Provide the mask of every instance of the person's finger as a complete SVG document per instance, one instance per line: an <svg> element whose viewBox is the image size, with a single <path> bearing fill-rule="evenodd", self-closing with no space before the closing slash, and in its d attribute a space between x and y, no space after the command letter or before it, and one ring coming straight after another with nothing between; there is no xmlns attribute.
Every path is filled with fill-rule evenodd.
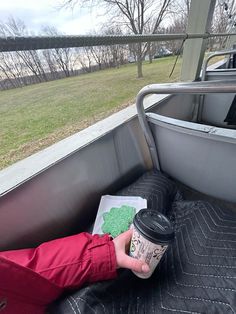
<svg viewBox="0 0 236 314"><path fill-rule="evenodd" d="M124 239L126 244L129 243L132 237L132 230L130 229L126 231L119 236L123 238L121 239Z"/></svg>
<svg viewBox="0 0 236 314"><path fill-rule="evenodd" d="M150 269L148 265L144 262L137 259L131 257L125 254L122 257L121 261L120 259L120 267L125 268L127 268L136 272L146 273L150 271Z"/></svg>

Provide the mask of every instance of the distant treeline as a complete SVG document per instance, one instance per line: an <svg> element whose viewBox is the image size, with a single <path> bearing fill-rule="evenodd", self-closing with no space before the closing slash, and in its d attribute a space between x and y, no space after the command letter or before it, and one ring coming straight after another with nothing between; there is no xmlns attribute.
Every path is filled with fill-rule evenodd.
<svg viewBox="0 0 236 314"><path fill-rule="evenodd" d="M28 51L6 52L0 54L0 90L20 87L31 84L39 83L63 78L73 76L79 75L83 73L87 73L111 67L117 67L128 62L128 51L126 47L116 45L118 46L98 47L72 48L65 48L35 51Z"/></svg>
<svg viewBox="0 0 236 314"><path fill-rule="evenodd" d="M89 73L100 70L109 68L118 67L127 63L136 61L136 53L135 44L129 45L120 45L104 46L77 48L65 48L36 51L5 52L0 54L0 90L22 87L27 85L45 82L78 75L85 73ZM151 62L157 53L161 45L152 43L149 48L149 53L144 57Z"/></svg>
<svg viewBox="0 0 236 314"><path fill-rule="evenodd" d="M79 69L72 69L66 72L64 71L44 72L43 74L39 73L34 75L24 75L26 76L20 75L14 75L10 76L9 73L7 78L2 78L0 81L0 90L5 90L22 87L24 86L46 82L61 79L68 77L70 77L77 76L82 74L89 73L107 68L108 68L108 64L101 64L100 66L98 65L90 65L90 67L82 67ZM115 65L110 64L109 67L115 67Z"/></svg>

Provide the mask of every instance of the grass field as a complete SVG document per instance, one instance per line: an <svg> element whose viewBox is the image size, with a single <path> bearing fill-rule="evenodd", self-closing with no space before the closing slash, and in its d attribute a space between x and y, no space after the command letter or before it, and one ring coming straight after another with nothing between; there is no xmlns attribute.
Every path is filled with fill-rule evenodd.
<svg viewBox="0 0 236 314"><path fill-rule="evenodd" d="M144 63L143 68L144 78L140 79L136 79L136 64L130 64L123 66L118 69L110 69L83 75L76 77L58 80L6 91L0 91L0 113L1 117L0 132L0 168L3 168L70 135L119 110L133 103L138 92L145 84L153 83L175 81L179 79L180 65L181 61L178 62L173 75L170 79L169 77L175 58L173 57L168 57L154 60L152 64Z"/></svg>

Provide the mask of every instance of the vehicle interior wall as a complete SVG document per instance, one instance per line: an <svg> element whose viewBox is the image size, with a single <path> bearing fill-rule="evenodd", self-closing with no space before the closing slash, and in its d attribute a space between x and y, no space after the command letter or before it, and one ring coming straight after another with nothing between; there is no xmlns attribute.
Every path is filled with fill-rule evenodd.
<svg viewBox="0 0 236 314"><path fill-rule="evenodd" d="M235 188L236 184L235 171L235 155L236 151L235 144L236 143L235 134L231 134L231 137L223 133L217 133L216 129L195 124L195 128L188 125L193 123L182 122L182 126L178 125L174 122L155 119L152 122L151 126L156 144L161 170L180 182L197 191L222 200L234 203L236 202ZM231 129L226 131L233 132Z"/></svg>
<svg viewBox="0 0 236 314"><path fill-rule="evenodd" d="M145 171L152 167L150 156L143 134L139 126L137 116L129 121L123 124L61 161L17 187L0 198L0 250L32 246L36 245L44 241L74 233L83 231L88 229L95 218L101 195L111 193L134 180Z"/></svg>
<svg viewBox="0 0 236 314"><path fill-rule="evenodd" d="M222 127L235 128L235 126L231 126L227 124L224 120L226 117L234 98L234 94L210 94L203 97L203 102L200 119L198 121L198 112L201 101L202 96L198 95L173 95L157 103L153 111L153 112L157 113L166 117L178 119L184 121L190 121L195 122ZM225 80L230 79L233 77L223 72L211 72L207 78L208 81L217 80ZM236 79L236 71L234 69L235 75Z"/></svg>
<svg viewBox="0 0 236 314"><path fill-rule="evenodd" d="M218 126L223 127L229 127L226 122L224 122L233 100L235 95L231 94L223 95L225 94L211 94L204 96L204 98L200 120L199 122ZM232 80L236 78L236 69L218 69L216 70L206 72L206 81L228 80Z"/></svg>
<svg viewBox="0 0 236 314"><path fill-rule="evenodd" d="M224 120L226 117L234 98L234 94L210 94L203 97L203 102L201 114L201 118L198 120L198 112L201 101L201 95L174 95L167 98L158 103L154 110L154 112L160 115L171 118L178 119L182 121L188 121L223 127L231 128L235 128L235 126L229 126ZM220 75L219 77L216 73L211 76L209 80L220 80ZM228 77L226 75L226 80Z"/></svg>
<svg viewBox="0 0 236 314"><path fill-rule="evenodd" d="M153 110L153 112L157 113L164 116L178 119L186 121L192 121L192 120L194 116L194 111L195 105L198 99L198 96L192 95L173 95L159 102L158 103Z"/></svg>
<svg viewBox="0 0 236 314"><path fill-rule="evenodd" d="M235 128L227 125L224 121L230 107L234 98L233 94L209 94L204 96L204 100L202 108L202 112L200 120L197 120L197 113L201 100L201 96L197 95L173 95L159 102L157 106L155 107L154 112L164 116L181 120L186 121L190 121L197 122L224 127ZM231 80L236 78L236 70L232 69L219 68L215 69L206 71L206 81L227 80Z"/></svg>

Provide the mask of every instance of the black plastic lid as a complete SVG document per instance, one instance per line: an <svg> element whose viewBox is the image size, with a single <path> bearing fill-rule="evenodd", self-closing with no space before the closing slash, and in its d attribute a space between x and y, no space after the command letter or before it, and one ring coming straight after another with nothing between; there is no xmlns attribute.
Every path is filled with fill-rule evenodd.
<svg viewBox="0 0 236 314"><path fill-rule="evenodd" d="M146 209L142 209L135 215L133 223L135 227L143 236L149 240L154 243L167 243L171 242L174 238L174 230L172 224L168 218L159 212L157 211Z"/></svg>

